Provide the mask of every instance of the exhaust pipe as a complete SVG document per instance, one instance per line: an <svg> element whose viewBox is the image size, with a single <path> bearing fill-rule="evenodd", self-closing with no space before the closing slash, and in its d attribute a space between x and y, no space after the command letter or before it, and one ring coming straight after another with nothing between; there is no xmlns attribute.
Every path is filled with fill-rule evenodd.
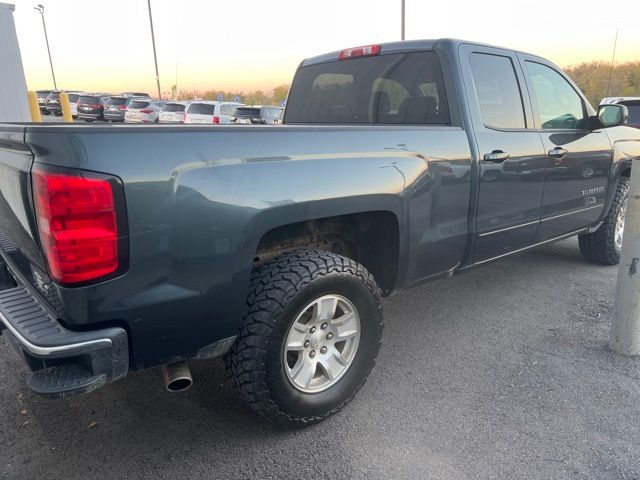
<svg viewBox="0 0 640 480"><path fill-rule="evenodd" d="M187 361L181 361L174 363L162 365L162 369L163 377L166 390L170 392L180 392L186 390L191 387L193 381Z"/></svg>

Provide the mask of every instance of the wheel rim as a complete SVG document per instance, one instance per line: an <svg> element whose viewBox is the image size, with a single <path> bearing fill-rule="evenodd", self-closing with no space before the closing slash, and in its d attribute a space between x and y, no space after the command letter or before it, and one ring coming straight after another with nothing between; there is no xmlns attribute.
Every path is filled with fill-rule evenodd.
<svg viewBox="0 0 640 480"><path fill-rule="evenodd" d="M337 295L328 295L317 298L307 305L298 315L289 330L284 346L284 367L287 378L296 389L306 393L314 393L322 391L334 385L347 371L353 362L359 343L361 331L360 319L356 307L347 298Z"/></svg>
<svg viewBox="0 0 640 480"><path fill-rule="evenodd" d="M622 205L617 215L614 236L615 234L615 244L617 249L621 251L624 229L624 223L627 204L627 201L625 200Z"/></svg>

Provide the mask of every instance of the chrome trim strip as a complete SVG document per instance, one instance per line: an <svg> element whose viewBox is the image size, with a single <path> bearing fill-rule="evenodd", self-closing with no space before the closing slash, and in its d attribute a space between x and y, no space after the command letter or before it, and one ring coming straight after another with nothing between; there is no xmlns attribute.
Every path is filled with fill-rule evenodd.
<svg viewBox="0 0 640 480"><path fill-rule="evenodd" d="M586 231L590 227L586 227L549 239L512 251L490 258L471 264L466 268L474 267L518 253L527 251L543 245L566 239L579 234Z"/></svg>
<svg viewBox="0 0 640 480"><path fill-rule="evenodd" d="M483 237L492 235L504 232L537 224L541 221L540 220L536 220L534 221L525 223L500 229L487 232L485 232L478 234L478 237Z"/></svg>
<svg viewBox="0 0 640 480"><path fill-rule="evenodd" d="M570 215L579 213L593 209L598 208L604 208L605 204L599 204L593 206L580 209L549 217L545 217L541 220L542 222L552 220Z"/></svg>
<svg viewBox="0 0 640 480"><path fill-rule="evenodd" d="M38 346L30 342L20 334L17 330L0 311L0 318L7 328L25 348L35 355L44 356L56 355L56 354L72 352L76 350L85 350L87 346L96 348L101 347L110 347L112 343L111 339L106 338L71 344L51 347L44 347Z"/></svg>

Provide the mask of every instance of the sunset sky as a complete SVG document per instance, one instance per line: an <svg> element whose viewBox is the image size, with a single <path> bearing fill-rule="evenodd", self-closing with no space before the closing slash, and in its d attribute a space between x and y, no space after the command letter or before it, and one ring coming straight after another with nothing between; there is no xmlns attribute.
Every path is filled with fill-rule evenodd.
<svg viewBox="0 0 640 480"><path fill-rule="evenodd" d="M316 1L292 0L246 0L222 1L186 0L152 0L162 92L168 92L177 79L179 90L238 90L268 89L289 81L301 59L328 51L365 44L400 40L400 0L332 0ZM640 60L640 3L636 0L609 0L604 3L550 0L527 2L495 0L455 0L441 1L407 0L407 39L454 37L505 46L541 55L562 66L593 60L610 61L616 28L619 32L616 62ZM146 0L2 0L16 4L14 15L29 89L51 88L52 84L40 15L32 7L41 1L46 6L45 14L58 88L113 92L132 90L155 91L155 77Z"/></svg>

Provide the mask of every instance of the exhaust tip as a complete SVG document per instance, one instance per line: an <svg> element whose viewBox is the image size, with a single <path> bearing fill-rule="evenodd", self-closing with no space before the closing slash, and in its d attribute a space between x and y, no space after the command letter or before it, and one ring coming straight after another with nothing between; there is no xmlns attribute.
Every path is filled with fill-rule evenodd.
<svg viewBox="0 0 640 480"><path fill-rule="evenodd" d="M192 386L193 382L189 367L186 361L176 362L177 363L167 364L162 366L163 377L166 390L170 392L180 392L186 390Z"/></svg>

